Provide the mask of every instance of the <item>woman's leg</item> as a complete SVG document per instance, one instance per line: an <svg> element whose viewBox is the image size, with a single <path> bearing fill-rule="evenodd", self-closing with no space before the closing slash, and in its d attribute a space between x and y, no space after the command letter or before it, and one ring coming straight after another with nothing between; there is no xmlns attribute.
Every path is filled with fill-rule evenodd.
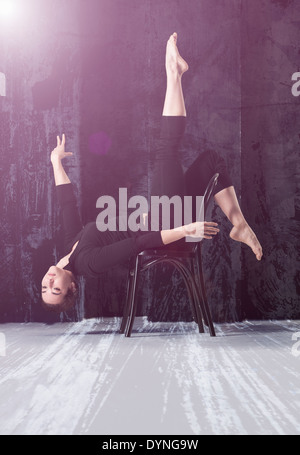
<svg viewBox="0 0 300 455"><path fill-rule="evenodd" d="M155 156L154 171L152 181L151 196L166 196L170 198L177 196L183 197L185 192L184 183L184 175L179 156L179 147L185 130L186 120L186 111L182 87L182 76L188 70L188 66L179 53L177 46L177 35L175 32L168 40L166 51L166 66L167 84L163 110L163 114L161 120L161 131L156 145ZM171 213L170 227L174 227L174 217ZM162 219L162 214L160 214L160 222Z"/></svg>
<svg viewBox="0 0 300 455"><path fill-rule="evenodd" d="M259 261L262 257L262 248L256 236L246 221L240 207L233 184L229 175L227 169L224 159L219 156L215 151L206 151L199 155L199 156L186 173L185 177L186 181L187 195L193 196L193 200L197 196L203 195L210 180L215 173L219 173L218 183L214 192L214 197L215 201L233 225L230 237L234 240L247 244L252 250ZM193 216L196 221L196 215L194 211Z"/></svg>
<svg viewBox="0 0 300 455"><path fill-rule="evenodd" d="M186 189L187 195L196 198L196 196L204 195L206 188L214 174L218 172L219 176L217 185L214 191L215 194L227 187L234 185L228 173L225 160L212 150L207 150L207 151L200 153L198 157L185 173Z"/></svg>
<svg viewBox="0 0 300 455"><path fill-rule="evenodd" d="M261 260L263 255L262 249L261 245L252 229L248 224L241 210L236 194L234 187L230 185L230 187L224 189L217 193L214 197L216 202L227 217L233 225L233 227L230 233L230 237L234 240L247 244L251 248L253 252L256 256L257 260Z"/></svg>
<svg viewBox="0 0 300 455"><path fill-rule="evenodd" d="M163 112L163 116L175 116L179 117L181 116L186 117L186 110L182 87L182 76L188 69L188 65L180 55L177 46L177 33L174 33L170 38L167 44L166 55L166 62L167 86Z"/></svg>

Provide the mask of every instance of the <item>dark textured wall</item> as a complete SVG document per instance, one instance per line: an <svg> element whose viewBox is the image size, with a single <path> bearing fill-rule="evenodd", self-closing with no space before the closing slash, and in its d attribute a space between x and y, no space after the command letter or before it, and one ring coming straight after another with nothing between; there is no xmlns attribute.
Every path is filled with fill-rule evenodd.
<svg viewBox="0 0 300 455"><path fill-rule="evenodd" d="M299 204L300 98L292 95L291 88L294 83L291 79L293 74L299 70L300 40L300 2L289 0L253 1L242 2L242 50L241 54L242 82L242 198L243 208L250 221L257 231L263 243L265 254L264 262L259 265L245 252L243 260L244 287L243 302L250 316L274 318L294 318L300 316L299 285Z"/></svg>
<svg viewBox="0 0 300 455"><path fill-rule="evenodd" d="M117 196L119 187L127 187L130 194L148 195L150 190L153 150L158 130L165 88L164 55L166 39L174 31L178 31L180 50L189 63L190 71L184 76L184 88L189 120L182 150L182 162L186 170L201 150L214 149L225 158L247 219L260 238L265 254L263 262L257 263L251 251L229 239L230 225L218 208L211 208L211 218L223 224L218 238L204 244L207 289L215 321L237 320L246 317L299 317L299 302L297 298L297 222L297 170L299 143L299 99L291 94L291 75L299 70L300 6L298 1L260 0L165 0L161 2L150 0L29 0L21 23L0 28L0 69L7 77L7 97L0 97L1 220L1 282L0 321L55 320L42 311L39 304L39 281L48 265L56 261L61 251L60 221L49 158L57 134L66 133L68 150L74 152L74 157L68 161L67 170L75 184L83 221L95 220L97 214L96 199L103 194ZM185 293L175 272L170 281L168 269L146 276L146 285L140 290L142 315L149 310L152 318L189 319ZM127 270L120 268L97 280L86 282L76 310L63 318L77 319L102 315L121 315ZM156 290L148 284L155 280Z"/></svg>

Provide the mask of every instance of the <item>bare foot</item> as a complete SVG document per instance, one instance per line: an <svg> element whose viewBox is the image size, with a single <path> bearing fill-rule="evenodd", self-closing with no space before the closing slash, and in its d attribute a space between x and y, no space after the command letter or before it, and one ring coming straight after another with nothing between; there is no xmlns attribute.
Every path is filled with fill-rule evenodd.
<svg viewBox="0 0 300 455"><path fill-rule="evenodd" d="M174 33L169 39L167 44L166 57L166 69L168 73L174 73L179 75L180 76L189 69L187 62L180 56L177 46L177 33Z"/></svg>
<svg viewBox="0 0 300 455"><path fill-rule="evenodd" d="M246 244L251 248L253 252L256 256L257 260L261 261L263 255L262 248L255 234L248 224L246 223L245 223L238 226L234 226L230 233L230 236L233 240L241 242Z"/></svg>

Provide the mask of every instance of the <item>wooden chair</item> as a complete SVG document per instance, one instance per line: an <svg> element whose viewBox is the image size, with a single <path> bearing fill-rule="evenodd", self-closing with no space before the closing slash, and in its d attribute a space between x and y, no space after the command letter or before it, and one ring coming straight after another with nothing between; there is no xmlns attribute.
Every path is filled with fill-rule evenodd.
<svg viewBox="0 0 300 455"><path fill-rule="evenodd" d="M137 308L137 289L142 273L151 267L160 264L169 264L179 271L185 285L188 295L192 313L195 321L198 324L199 332L204 334L204 325L208 326L209 332L212 337L216 336L211 314L206 295L202 264L202 240L195 243L186 243L184 248L170 248L166 247L150 250L146 250L138 254L131 262L129 267L127 289L127 294L123 317L120 330L127 337L131 336L132 330ZM215 174L211 179L207 187L203 198L204 210L204 217L209 204L212 198L213 192L218 180L219 174Z"/></svg>

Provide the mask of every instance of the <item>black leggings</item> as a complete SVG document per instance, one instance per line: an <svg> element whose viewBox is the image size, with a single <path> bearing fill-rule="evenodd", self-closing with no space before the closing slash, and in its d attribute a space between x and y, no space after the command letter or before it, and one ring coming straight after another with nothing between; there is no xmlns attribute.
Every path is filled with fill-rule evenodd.
<svg viewBox="0 0 300 455"><path fill-rule="evenodd" d="M168 117L162 116L160 137L157 144L155 159L154 172L151 191L151 196L167 196L170 198L177 195L181 197L186 196L192 196L194 203L196 196L203 196L208 183L215 173L219 173L219 179L214 191L214 195L226 188L234 185L228 173L224 159L219 156L215 151L211 150L200 153L196 160L184 174L179 157L179 147L185 131L186 121L186 117ZM193 204L193 221L196 221L195 208Z"/></svg>

